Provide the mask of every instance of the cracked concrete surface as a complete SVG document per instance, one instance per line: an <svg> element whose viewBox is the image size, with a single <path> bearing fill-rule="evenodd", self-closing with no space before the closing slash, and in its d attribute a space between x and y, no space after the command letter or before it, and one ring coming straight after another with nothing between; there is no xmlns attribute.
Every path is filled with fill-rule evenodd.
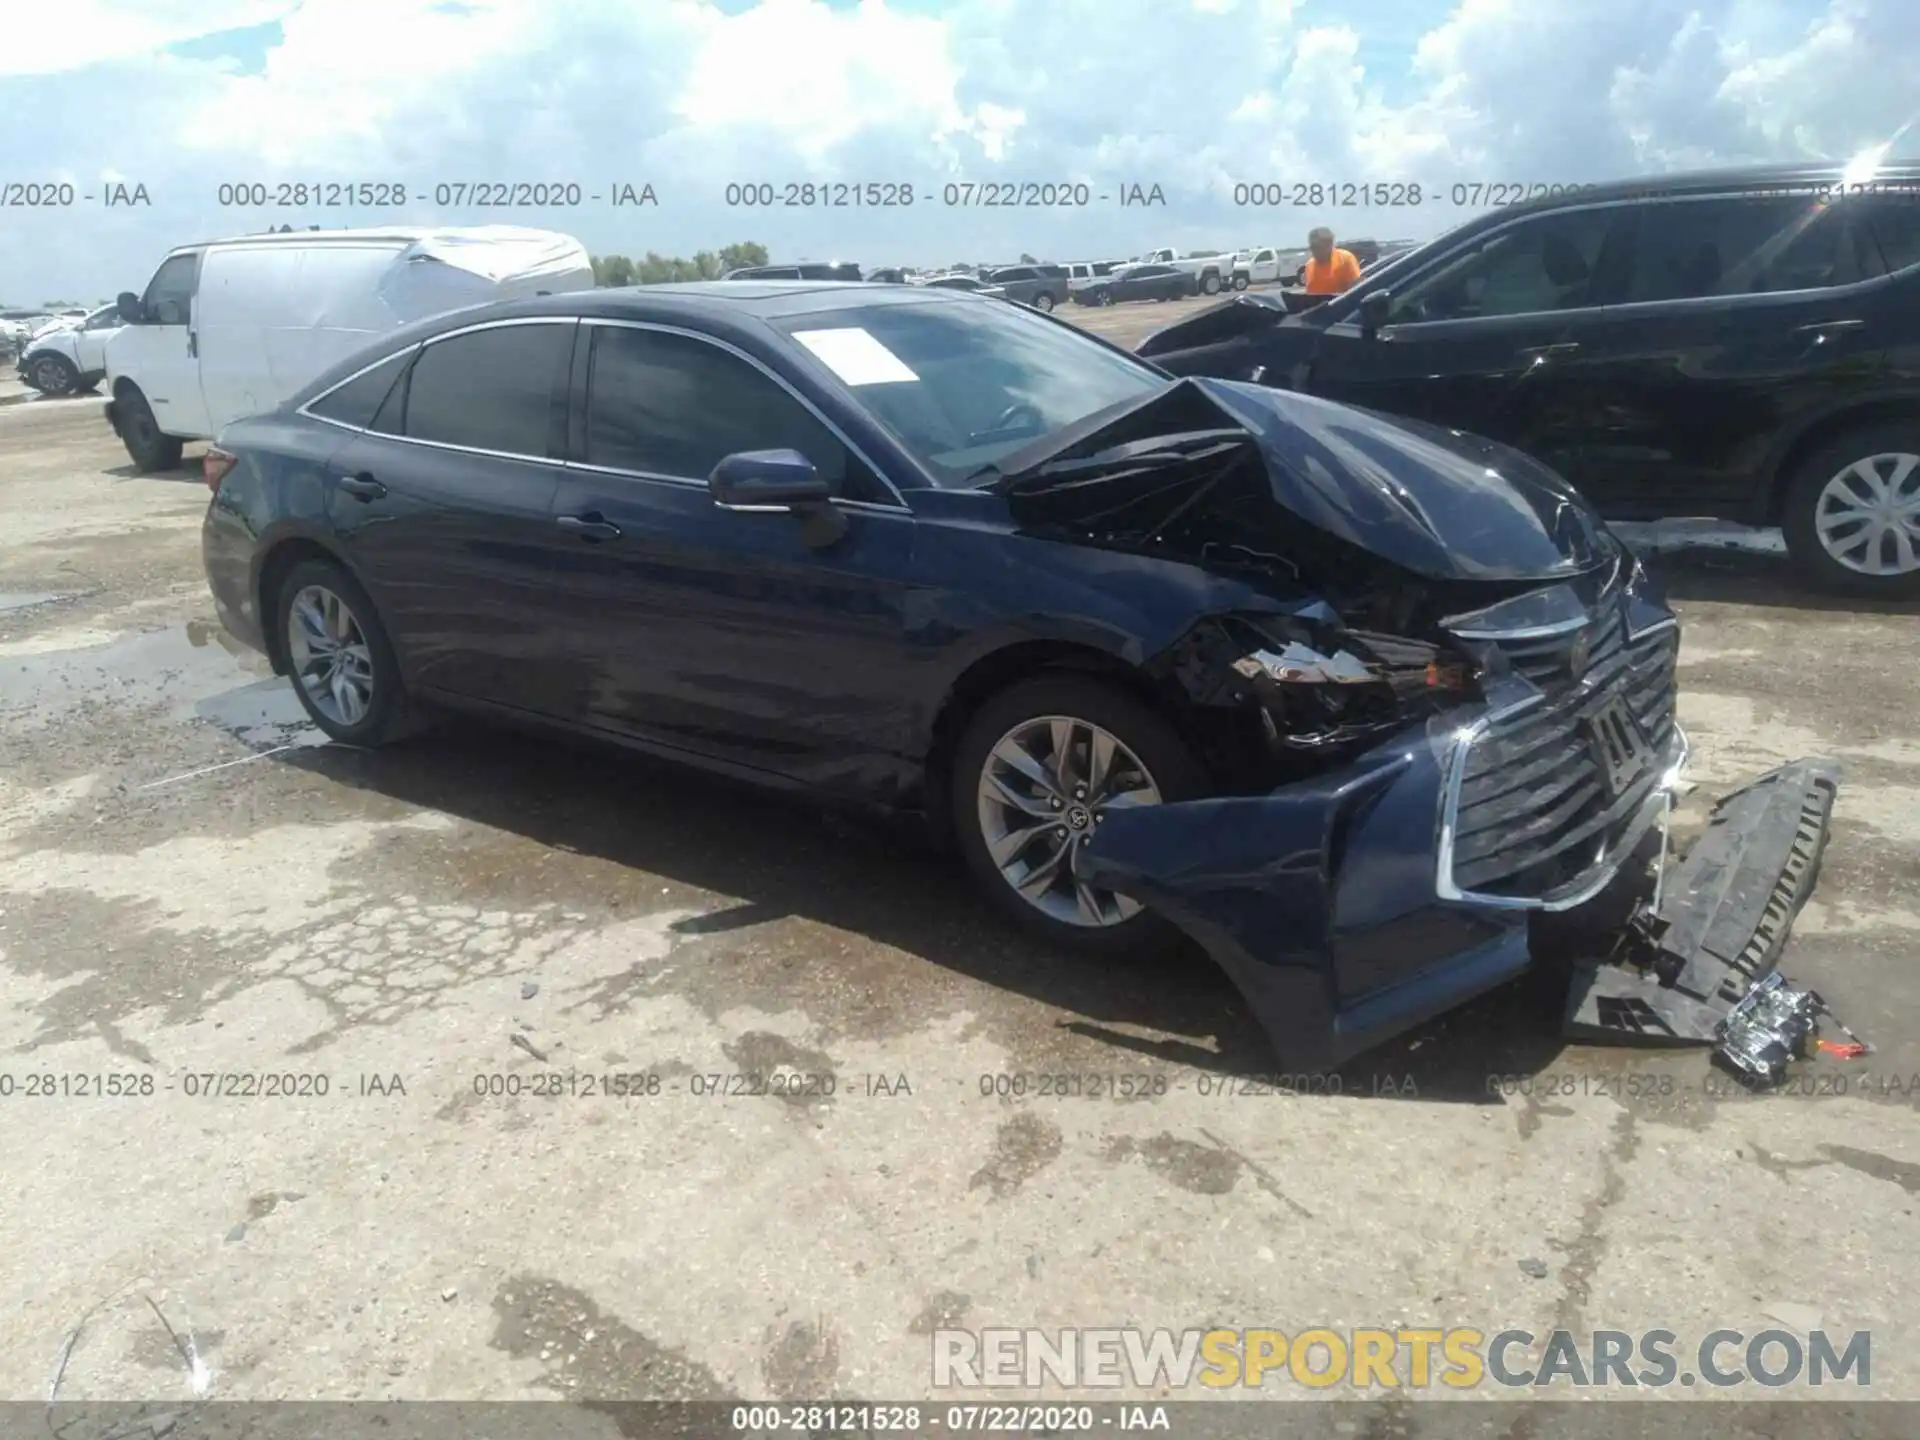
<svg viewBox="0 0 1920 1440"><path fill-rule="evenodd" d="M1677 557L1665 563L1686 621L1683 714L1698 746L1703 803L1738 775L1814 749L1848 765L1825 877L1785 962L1882 1048L1866 1062L1818 1061L1791 1093L1756 1100L1710 1086L1703 1056L1565 1048L1555 1037L1554 996L1522 981L1343 1072L1337 1093L1286 1094L1246 1081L1272 1065L1231 991L1190 954L1106 970L1038 951L984 917L958 873L883 836L703 778L549 739L458 726L385 753L321 745L281 684L212 625L194 534L206 497L192 472L136 479L91 405L0 410L0 882L1 1195L0 1398L37 1399L76 1320L101 1317L68 1371L76 1394L139 1396L185 1384L179 1354L142 1296L183 1317L222 1398L909 1397L929 1392L931 1332L944 1326L1376 1326L1765 1330L1781 1313L1874 1333L1874 1397L1920 1397L1913 1352L1920 1028L1912 954L1920 916L1920 743L1913 740L1915 618L1805 597L1766 556ZM1122 1099L1042 1096L1036 1076L1146 1077Z"/></svg>

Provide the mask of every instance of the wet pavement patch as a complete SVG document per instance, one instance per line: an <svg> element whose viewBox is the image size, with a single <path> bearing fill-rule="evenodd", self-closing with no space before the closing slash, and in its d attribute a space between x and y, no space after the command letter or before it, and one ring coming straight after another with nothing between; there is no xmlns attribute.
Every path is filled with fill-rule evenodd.
<svg viewBox="0 0 1920 1440"><path fill-rule="evenodd" d="M1058 1127L1032 1111L1022 1111L997 1126L992 1156L970 1179L969 1189L987 1189L995 1199L1006 1199L1059 1157L1062 1149L1062 1136Z"/></svg>
<svg viewBox="0 0 1920 1440"><path fill-rule="evenodd" d="M1110 1142L1104 1154L1109 1161L1121 1163L1138 1156L1150 1169L1180 1188L1198 1194L1217 1195L1226 1194L1234 1188L1243 1167L1242 1160L1231 1152L1164 1134L1142 1141L1122 1136Z"/></svg>
<svg viewBox="0 0 1920 1440"><path fill-rule="evenodd" d="M517 1359L537 1361L543 1372L537 1383L577 1400L712 1401L734 1398L728 1387L705 1365L604 1313L590 1296L549 1278L522 1274L504 1283L492 1302L496 1325L491 1345Z"/></svg>
<svg viewBox="0 0 1920 1440"><path fill-rule="evenodd" d="M909 1324L909 1332L918 1335L930 1335L940 1330L956 1328L971 1306L971 1297L949 1290L942 1290L929 1297L924 1307Z"/></svg>
<svg viewBox="0 0 1920 1440"><path fill-rule="evenodd" d="M840 1367L838 1343L825 1322L794 1321L783 1327L768 1327L762 1362L763 1378L770 1393L784 1400L818 1400L834 1393Z"/></svg>

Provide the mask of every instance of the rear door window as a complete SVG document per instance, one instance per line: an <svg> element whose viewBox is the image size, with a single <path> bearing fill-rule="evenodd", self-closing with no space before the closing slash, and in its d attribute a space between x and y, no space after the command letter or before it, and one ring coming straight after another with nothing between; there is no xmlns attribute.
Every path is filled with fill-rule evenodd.
<svg viewBox="0 0 1920 1440"><path fill-rule="evenodd" d="M1802 195L1763 194L1648 203L1640 207L1626 303L1637 303L1812 290L1853 283L1865 276L1862 264L1865 235L1853 234L1853 206Z"/></svg>
<svg viewBox="0 0 1920 1440"><path fill-rule="evenodd" d="M307 410L316 416L356 428L371 427L396 384L413 352L409 350L382 362L364 373L349 380L308 405Z"/></svg>
<svg viewBox="0 0 1920 1440"><path fill-rule="evenodd" d="M1878 247L1886 272L1896 272L1920 264L1920 191L1863 196L1849 201L1864 218Z"/></svg>
<svg viewBox="0 0 1920 1440"><path fill-rule="evenodd" d="M573 323L505 324L426 344L410 372L405 413L406 437L508 455L542 458L550 453L556 395L562 393L572 345Z"/></svg>

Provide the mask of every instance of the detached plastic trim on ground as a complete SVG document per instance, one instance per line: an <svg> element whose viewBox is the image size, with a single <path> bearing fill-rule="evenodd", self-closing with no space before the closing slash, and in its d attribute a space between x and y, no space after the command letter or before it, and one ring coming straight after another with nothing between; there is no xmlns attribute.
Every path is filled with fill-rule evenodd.
<svg viewBox="0 0 1920 1440"><path fill-rule="evenodd" d="M1716 804L1706 830L1678 863L1668 865L1657 901L1629 922L1628 953L1617 961L1589 961L1576 964L1565 1014L1566 1033L1576 1038L1646 1043L1715 1044L1735 1007L1776 968L1793 924L1817 883L1842 770L1836 760L1806 757L1755 778Z"/></svg>

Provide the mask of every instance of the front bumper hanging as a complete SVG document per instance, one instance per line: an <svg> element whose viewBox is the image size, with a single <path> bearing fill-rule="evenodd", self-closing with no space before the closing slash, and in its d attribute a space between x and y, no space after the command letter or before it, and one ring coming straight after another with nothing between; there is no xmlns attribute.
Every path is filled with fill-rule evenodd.
<svg viewBox="0 0 1920 1440"><path fill-rule="evenodd" d="M1109 815L1075 867L1082 878L1150 905L1201 943L1234 982L1288 1068L1303 1072L1330 1068L1522 972L1533 960L1527 912L1447 899L1437 893L1433 821L1446 773L1433 747L1395 745L1342 770L1265 794L1140 807ZM1718 802L1705 831L1682 858L1670 858L1664 824L1654 892L1623 919L1617 903L1592 911L1594 930L1581 936L1575 963L1564 1026L1576 1039L1713 1046L1722 1061L1751 1080L1777 1079L1788 1060L1811 1045L1813 1023L1827 1011L1818 996L1778 982L1759 995L1818 876L1841 772L1831 759L1801 759L1754 779Z"/></svg>
<svg viewBox="0 0 1920 1440"><path fill-rule="evenodd" d="M1841 771L1832 759L1801 759L1754 779L1718 802L1705 830L1676 864L1663 857L1655 895L1629 922L1612 957L1576 964L1565 1015L1566 1033L1580 1039L1724 1046L1735 1010L1774 972L1795 919L1817 883ZM1739 1017L1743 1028L1756 1019L1751 1004Z"/></svg>

